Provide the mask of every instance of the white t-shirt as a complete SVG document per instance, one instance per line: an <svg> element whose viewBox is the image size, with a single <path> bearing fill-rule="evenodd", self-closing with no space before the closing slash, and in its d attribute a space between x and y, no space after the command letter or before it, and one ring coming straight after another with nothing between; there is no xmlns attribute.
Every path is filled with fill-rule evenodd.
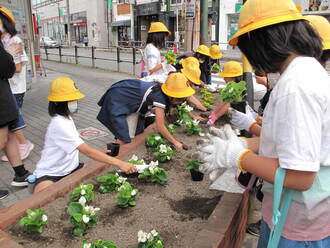
<svg viewBox="0 0 330 248"><path fill-rule="evenodd" d="M27 92L26 91L26 65L28 61L28 58L24 48L23 46L23 52L21 56L13 56L15 64L16 64L22 63L22 69L20 73L15 73L13 77L9 80L10 86L13 94L18 94ZM9 46L14 43L23 43L23 41L16 35L12 37L8 34L2 39L2 41L5 49Z"/></svg>
<svg viewBox="0 0 330 248"><path fill-rule="evenodd" d="M274 87L264 113L260 142L259 154L266 157L279 159L280 167L293 170L317 172L312 188L306 191L295 194L282 234L286 239L301 241L319 240L330 236L330 79L325 70L316 59L308 57L297 57L291 62ZM265 182L263 189L264 194L263 207L263 217L267 223L271 225L273 195L273 185Z"/></svg>
<svg viewBox="0 0 330 248"><path fill-rule="evenodd" d="M34 172L37 178L47 175L52 176L63 176L67 175L77 168L79 164L79 150L76 150L78 146L85 142L80 138L74 123L71 117L67 118L60 115L57 115L51 119L46 132L44 147L41 154L41 159L37 164L36 169Z"/></svg>

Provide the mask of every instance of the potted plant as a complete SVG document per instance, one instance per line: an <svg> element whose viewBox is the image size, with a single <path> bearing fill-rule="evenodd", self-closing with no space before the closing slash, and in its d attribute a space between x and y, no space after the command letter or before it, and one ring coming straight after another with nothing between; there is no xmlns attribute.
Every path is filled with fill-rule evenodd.
<svg viewBox="0 0 330 248"><path fill-rule="evenodd" d="M245 98L247 94L246 82L245 81L241 81L237 83L233 81L232 81L228 83L227 83L226 87L222 90L220 94L221 98L224 102L230 103L232 108L236 109L238 111L245 113L245 109L246 105Z"/></svg>
<svg viewBox="0 0 330 248"><path fill-rule="evenodd" d="M199 166L203 164L203 161L194 159L190 160L187 160L187 164L186 169L189 170L190 170L192 181L201 181L203 180L203 176L204 174L199 171Z"/></svg>

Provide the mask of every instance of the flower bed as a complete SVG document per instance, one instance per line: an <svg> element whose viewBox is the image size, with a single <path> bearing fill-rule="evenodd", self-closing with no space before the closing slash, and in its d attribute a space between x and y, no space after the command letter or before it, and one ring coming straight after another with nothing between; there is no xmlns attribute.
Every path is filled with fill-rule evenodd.
<svg viewBox="0 0 330 248"><path fill-rule="evenodd" d="M175 136L182 142L189 146L191 150L177 152L171 161L158 165L166 170L168 178L167 183L163 186L159 184L148 183L135 177L129 177L127 181L138 190L135 207L121 208L117 207L117 193L102 194L98 193L98 184L96 177L85 181L85 184L91 183L95 185L94 200L89 204L102 210L98 211L99 222L82 237L77 237L72 234L73 228L69 221L67 210L68 205L71 201L70 196L71 192L66 195L42 207L48 215L48 223L41 234L28 233L16 223L10 227L7 231L17 242L25 247L45 247L49 248L66 247L80 247L84 239L90 242L98 240L111 240L119 247L138 247L138 241L137 234L139 230L149 231L156 229L164 240L165 247L192 247L192 242L195 238L197 233L203 229L203 225L219 201L221 196L220 192L213 192L208 190L209 182L207 176L202 182L192 182L189 171L185 170L186 162L195 151L194 147L197 136L187 136L182 127L175 129ZM154 160L153 149L141 146L133 152L147 162ZM132 155L131 153L126 159L128 160Z"/></svg>

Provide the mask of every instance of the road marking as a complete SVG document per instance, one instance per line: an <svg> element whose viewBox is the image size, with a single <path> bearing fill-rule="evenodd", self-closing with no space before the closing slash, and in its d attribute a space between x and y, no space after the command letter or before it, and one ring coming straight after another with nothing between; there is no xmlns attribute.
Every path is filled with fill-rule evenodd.
<svg viewBox="0 0 330 248"><path fill-rule="evenodd" d="M89 127L82 129L78 130L79 134L80 137L86 140L92 140L101 137L107 136L108 134L109 133L105 132L93 127Z"/></svg>

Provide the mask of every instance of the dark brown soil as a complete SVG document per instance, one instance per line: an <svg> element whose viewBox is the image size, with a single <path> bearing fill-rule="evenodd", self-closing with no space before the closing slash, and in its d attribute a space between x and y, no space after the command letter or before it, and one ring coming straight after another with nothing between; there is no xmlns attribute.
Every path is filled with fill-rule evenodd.
<svg viewBox="0 0 330 248"><path fill-rule="evenodd" d="M67 206L70 201L68 194L43 207L48 216L48 224L42 234L27 234L17 223L7 230L14 238L20 244L28 248L79 248L83 239L94 241L98 239L115 241L118 248L130 248L137 247L137 232L140 230L149 231L156 228L165 241L165 248L192 248L197 233L202 229L221 197L221 193L208 190L210 183L208 177L204 175L204 180L199 182L192 182L189 171L185 170L186 162L196 151L194 147L198 136L186 136L179 127L174 134L177 139L190 146L191 150L178 152L172 160L159 166L165 168L168 174L168 183L164 186L138 181L137 177L131 177L127 180L138 190L137 206L125 209L116 208L116 193L104 194L95 193L95 200L89 205L102 208L99 213L100 221L94 229L89 229L84 237L76 237L72 235L72 227L69 221L69 217L66 212ZM142 146L133 153L149 162L153 159L151 149ZM97 185L94 177L85 182Z"/></svg>

